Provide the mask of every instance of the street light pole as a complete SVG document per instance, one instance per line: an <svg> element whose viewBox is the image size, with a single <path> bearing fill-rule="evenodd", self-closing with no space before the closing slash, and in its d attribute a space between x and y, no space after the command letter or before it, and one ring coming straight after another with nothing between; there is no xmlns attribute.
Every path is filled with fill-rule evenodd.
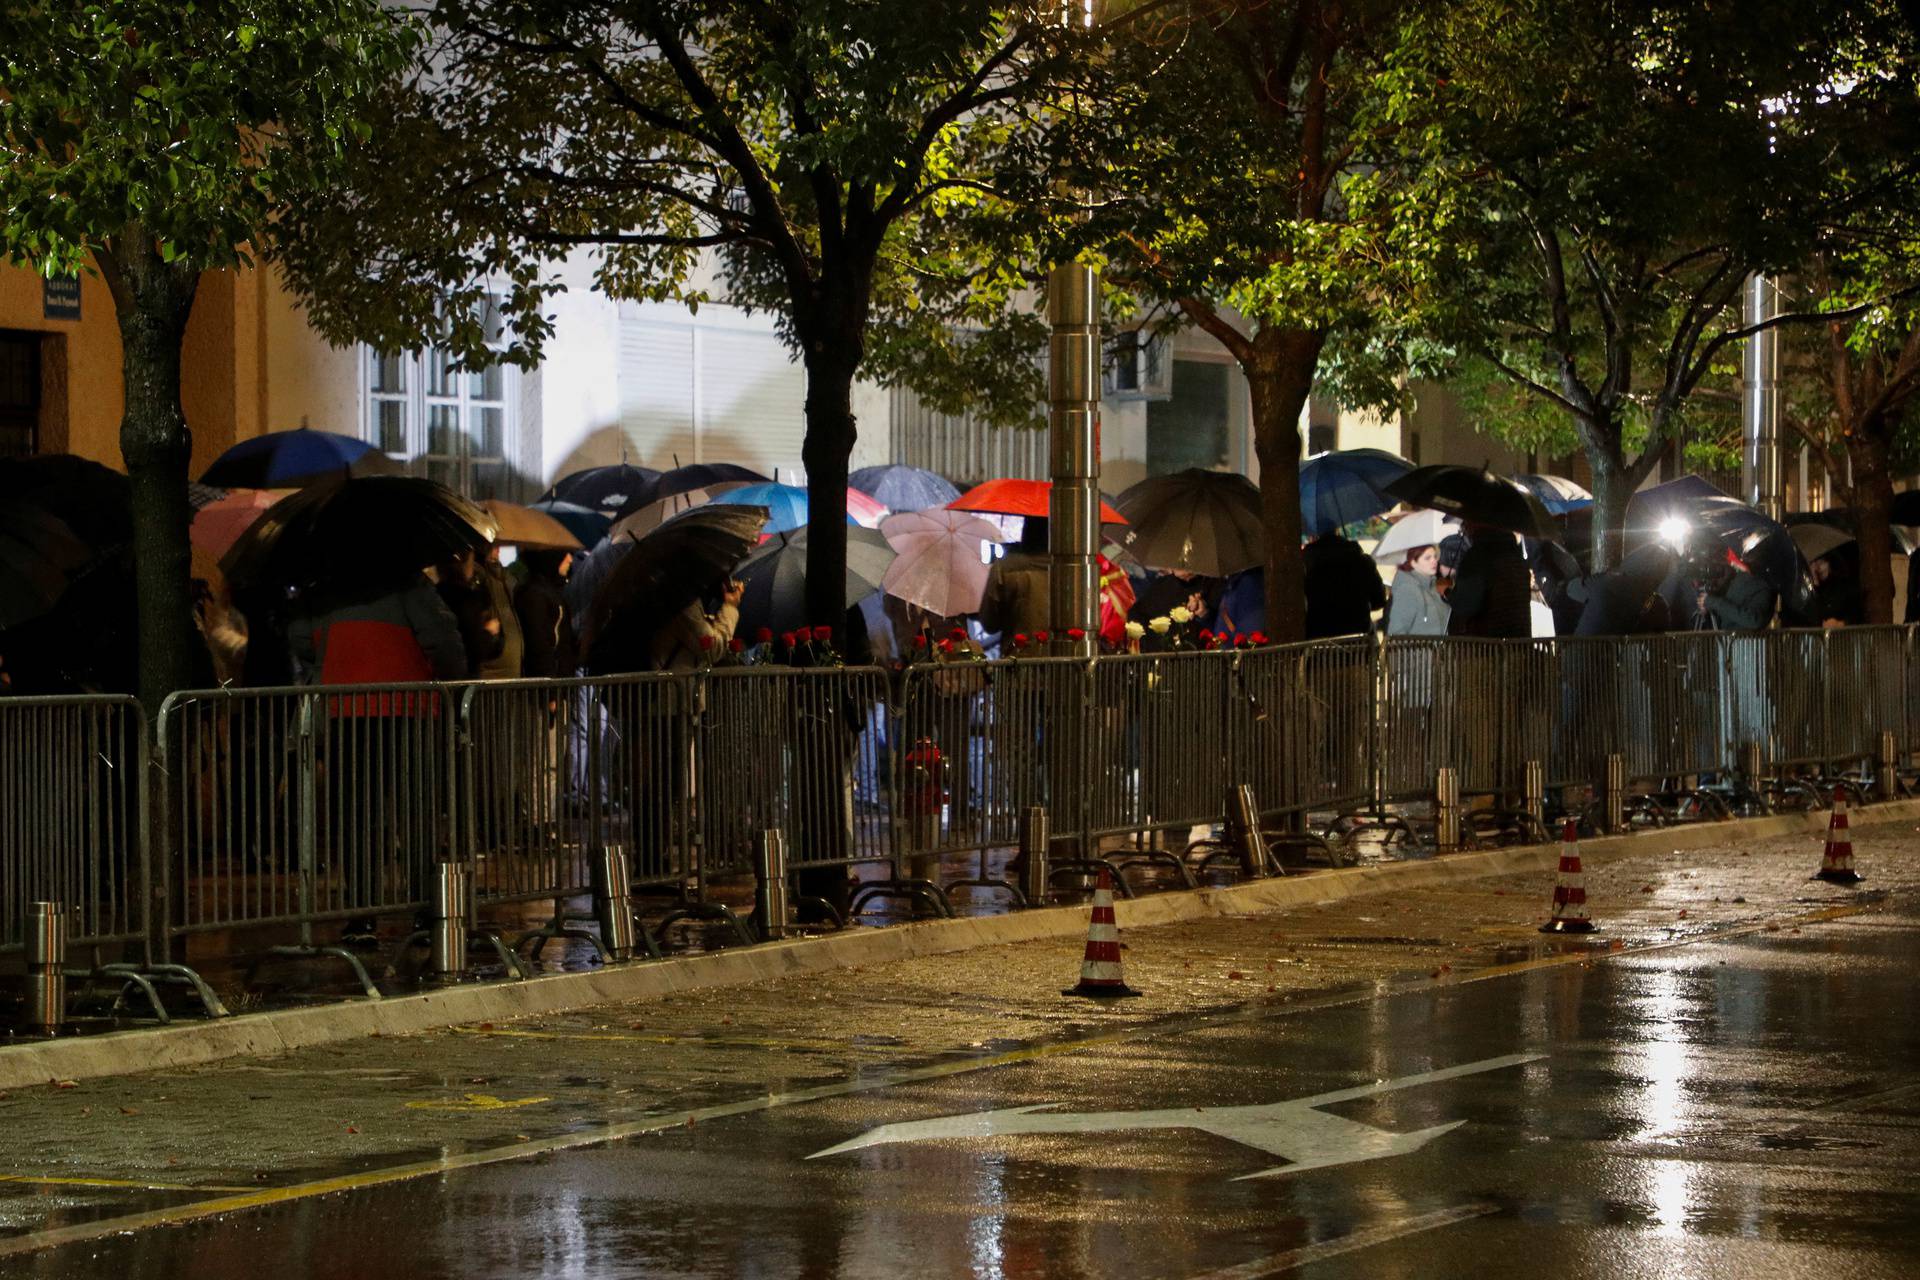
<svg viewBox="0 0 1920 1280"><path fill-rule="evenodd" d="M1770 328L1747 336L1743 356L1742 389L1743 454L1742 461L1742 497L1751 506L1777 521L1783 513L1778 431L1778 330ZM1778 291L1773 281L1763 274L1749 275L1744 287L1744 324L1749 327L1767 322L1778 313Z"/></svg>
<svg viewBox="0 0 1920 1280"><path fill-rule="evenodd" d="M1050 439L1049 554L1049 618L1053 653L1091 656L1098 628L1098 572L1100 436L1099 413L1101 353L1097 273L1076 262L1055 267L1048 278ZM1071 629L1084 633L1078 641L1068 639Z"/></svg>

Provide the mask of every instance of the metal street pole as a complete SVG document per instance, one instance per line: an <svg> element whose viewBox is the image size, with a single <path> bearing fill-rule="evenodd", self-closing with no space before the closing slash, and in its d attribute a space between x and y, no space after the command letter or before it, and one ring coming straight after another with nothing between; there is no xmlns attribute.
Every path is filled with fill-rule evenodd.
<svg viewBox="0 0 1920 1280"><path fill-rule="evenodd" d="M1769 329L1747 337L1743 357L1742 392L1743 447L1741 493L1747 503L1771 518L1779 519L1783 511L1778 429L1778 330ZM1751 326L1766 322L1778 314L1778 291L1770 277L1757 274L1747 277L1744 292L1744 325Z"/></svg>
<svg viewBox="0 0 1920 1280"><path fill-rule="evenodd" d="M1056 267L1049 275L1047 304L1050 326L1050 373L1049 622L1055 654L1092 655L1098 626L1098 583L1100 431L1099 420L1100 340L1097 272L1076 263ZM1079 641L1069 640L1068 631L1077 629L1084 634Z"/></svg>

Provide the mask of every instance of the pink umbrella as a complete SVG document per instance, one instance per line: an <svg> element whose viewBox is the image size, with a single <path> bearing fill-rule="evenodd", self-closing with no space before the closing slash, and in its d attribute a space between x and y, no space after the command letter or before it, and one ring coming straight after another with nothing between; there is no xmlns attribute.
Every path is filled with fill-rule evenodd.
<svg viewBox="0 0 1920 1280"><path fill-rule="evenodd" d="M879 528L888 514L888 508L870 495L849 487L847 491L847 513L859 525L869 528Z"/></svg>
<svg viewBox="0 0 1920 1280"><path fill-rule="evenodd" d="M195 513L190 529L190 540L193 546L217 559L224 556L234 543L276 503L297 490L285 489L242 489L230 490L226 495L208 504Z"/></svg>
<svg viewBox="0 0 1920 1280"><path fill-rule="evenodd" d="M884 592L946 618L975 611L980 607L988 575L988 566L982 552L983 543L1002 541L1001 532L993 523L965 512L937 508L891 515L881 522L880 531L898 554L881 582Z"/></svg>

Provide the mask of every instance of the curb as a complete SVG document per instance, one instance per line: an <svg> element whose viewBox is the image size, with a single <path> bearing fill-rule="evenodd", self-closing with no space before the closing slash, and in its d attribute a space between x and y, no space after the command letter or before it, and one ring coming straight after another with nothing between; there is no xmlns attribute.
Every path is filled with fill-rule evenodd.
<svg viewBox="0 0 1920 1280"><path fill-rule="evenodd" d="M264 1056L365 1037L414 1034L466 1023L506 1021L612 1002L647 1000L693 990L750 983L1026 941L1083 936L1087 908L1068 906L985 917L919 922L510 982L468 985L373 1001L360 1001L0 1047L0 1090L191 1066L232 1058ZM1550 843L1262 880L1228 887L1169 892L1115 903L1117 924L1134 928L1253 914L1468 879L1551 869L1558 864L1559 844ZM1583 859L1600 863L1659 845L1677 851L1745 839L1758 839L1825 830L1824 811L1658 829L1581 842ZM1920 819L1920 799L1873 804L1852 814L1863 827Z"/></svg>

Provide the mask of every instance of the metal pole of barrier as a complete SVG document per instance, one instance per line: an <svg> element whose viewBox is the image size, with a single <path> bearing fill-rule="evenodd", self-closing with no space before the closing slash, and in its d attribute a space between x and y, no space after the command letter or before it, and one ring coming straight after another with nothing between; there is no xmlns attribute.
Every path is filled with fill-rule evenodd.
<svg viewBox="0 0 1920 1280"><path fill-rule="evenodd" d="M636 939L632 907L628 864L623 852L614 846L603 846L593 868L593 904L602 947L609 962L623 962L631 959Z"/></svg>
<svg viewBox="0 0 1920 1280"><path fill-rule="evenodd" d="M1227 797L1230 832L1239 854L1242 876L1248 879L1264 878L1268 873L1269 854L1259 826L1259 810L1251 785L1243 783L1231 788Z"/></svg>
<svg viewBox="0 0 1920 1280"><path fill-rule="evenodd" d="M1524 779L1523 808L1536 822L1544 826L1545 816L1545 768L1543 762L1536 760L1529 760L1525 762Z"/></svg>
<svg viewBox="0 0 1920 1280"><path fill-rule="evenodd" d="M755 864L756 882L754 922L762 940L774 940L785 936L790 926L789 902L786 889L788 851L784 831L774 828L759 832L755 847Z"/></svg>
<svg viewBox="0 0 1920 1280"><path fill-rule="evenodd" d="M50 1035L57 1032L65 1017L66 987L67 916L63 903L40 901L29 903L26 922L26 971L27 1023L34 1030Z"/></svg>
<svg viewBox="0 0 1920 1280"><path fill-rule="evenodd" d="M1435 830L1437 847L1445 852L1457 849L1461 841L1461 817L1459 776L1457 769L1451 766L1443 766L1438 770L1435 786Z"/></svg>
<svg viewBox="0 0 1920 1280"><path fill-rule="evenodd" d="M1767 802L1765 746L1762 742L1752 741L1741 745L1740 772L1743 784L1752 797L1765 810L1769 807Z"/></svg>
<svg viewBox="0 0 1920 1280"><path fill-rule="evenodd" d="M1615 753L1607 755L1603 804L1605 830L1610 833L1622 830L1625 826L1626 766L1624 754Z"/></svg>
<svg viewBox="0 0 1920 1280"><path fill-rule="evenodd" d="M1876 774L1876 790L1880 800L1892 800L1897 792L1897 781L1896 766L1898 757L1895 736L1892 730L1885 730L1880 735Z"/></svg>
<svg viewBox="0 0 1920 1280"><path fill-rule="evenodd" d="M432 965L435 976L443 979L456 978L467 969L467 944L471 921L470 912L472 873L468 864L455 862L437 863L437 876L433 885L432 912Z"/></svg>
<svg viewBox="0 0 1920 1280"><path fill-rule="evenodd" d="M1045 905L1048 895L1049 871L1050 826L1047 809L1040 806L1030 806L1023 813L1020 832L1020 847L1022 862L1020 886L1023 897L1030 906Z"/></svg>

